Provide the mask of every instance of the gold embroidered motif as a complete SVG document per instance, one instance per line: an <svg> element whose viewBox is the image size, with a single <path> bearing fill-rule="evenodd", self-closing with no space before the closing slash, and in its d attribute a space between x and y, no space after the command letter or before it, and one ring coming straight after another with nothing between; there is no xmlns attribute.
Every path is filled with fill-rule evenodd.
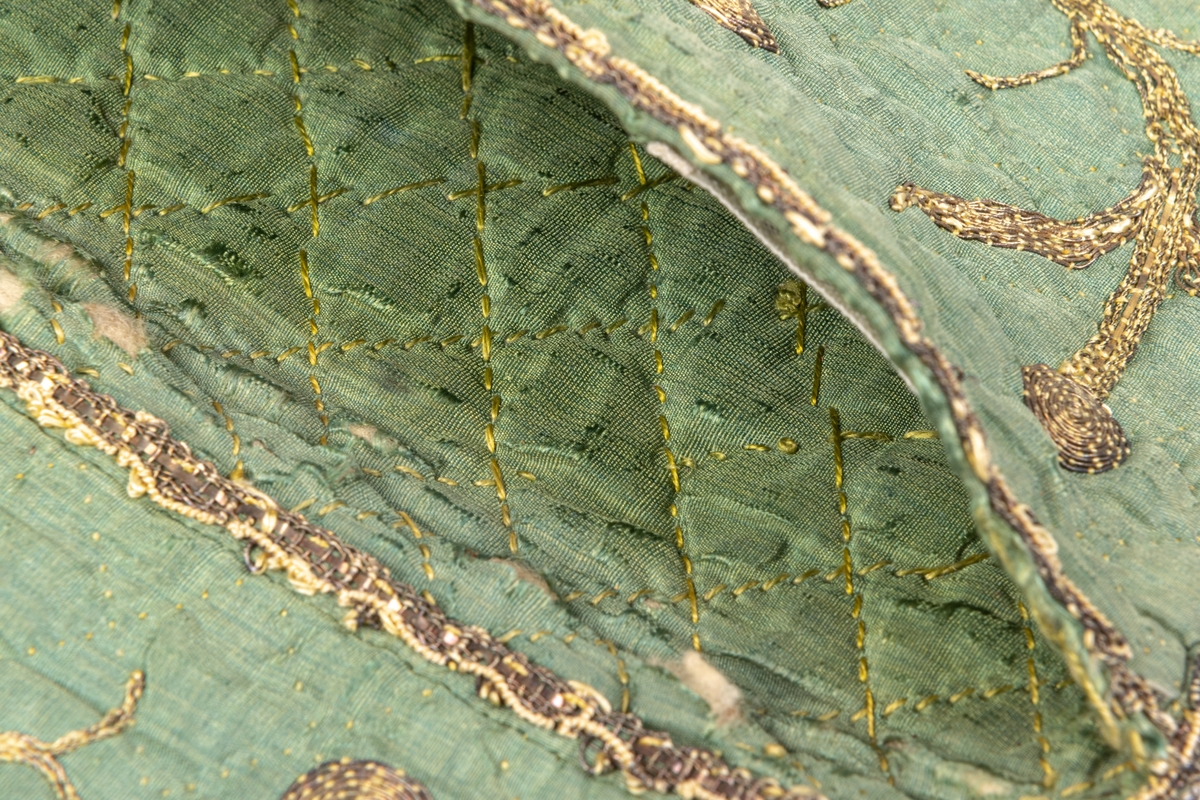
<svg viewBox="0 0 1200 800"><path fill-rule="evenodd" d="M710 16L720 25L736 33L752 46L777 54L779 50L776 40L759 15L750 0L691 0L691 2Z"/></svg>
<svg viewBox="0 0 1200 800"><path fill-rule="evenodd" d="M1127 274L1106 303L1097 334L1056 370L1042 363L1022 368L1027 403L1057 445L1060 466L1075 472L1101 473L1120 465L1130 453L1130 442L1104 402L1130 362L1155 312L1174 279L1179 288L1193 295L1200 291L1200 241L1195 230L1196 192L1200 184L1200 133L1192 120L1189 103L1174 71L1151 44L1200 55L1200 43L1181 41L1168 31L1148 30L1135 20L1121 16L1100 0L1051 0L1071 20L1072 56L1048 68L1011 77L995 77L967 71L972 80L992 90L1031 85L1083 65L1086 57L1085 34L1090 31L1126 77L1135 84L1143 104L1147 135L1155 152L1145 159L1142 182L1129 196L1113 207L1072 221L1063 221L989 200L968 200L906 184L898 188L890 204L898 212L914 204L940 226L960 238L982 241L988 245L1034 252L1070 269L1086 268L1099 256L1133 239L1136 243Z"/></svg>
<svg viewBox="0 0 1200 800"><path fill-rule="evenodd" d="M145 676L140 670L134 672L127 683L124 700L121 706L111 709L95 724L87 728L69 732L49 743L20 732L0 733L0 762L24 763L38 770L55 789L60 800L79 800L79 795L59 762L58 757L97 741L117 735L126 727L132 724L137 704L144 690Z"/></svg>
<svg viewBox="0 0 1200 800"><path fill-rule="evenodd" d="M338 761L331 761L324 763L301 776L285 791L279 800L433 800L432 796L422 784L406 776L405 772L376 761L344 758Z"/></svg>

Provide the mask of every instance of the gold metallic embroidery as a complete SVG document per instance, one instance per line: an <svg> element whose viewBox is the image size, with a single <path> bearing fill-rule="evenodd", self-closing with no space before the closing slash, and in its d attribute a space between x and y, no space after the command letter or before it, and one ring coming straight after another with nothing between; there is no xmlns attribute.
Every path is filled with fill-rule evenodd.
<svg viewBox="0 0 1200 800"><path fill-rule="evenodd" d="M370 760L353 760L344 758L338 761L331 761L324 763L301 776L285 791L279 800L433 800L432 796L422 784L406 776L403 770L395 769L383 763Z"/></svg>
<svg viewBox="0 0 1200 800"><path fill-rule="evenodd" d="M691 0L691 2L710 16L720 25L736 33L752 46L774 53L779 53L778 45L773 35L763 21L750 0Z"/></svg>
<svg viewBox="0 0 1200 800"><path fill-rule="evenodd" d="M144 675L140 670L133 672L127 683L122 705L110 710L95 724L87 728L69 732L49 743L20 732L0 733L0 762L13 762L24 763L38 770L55 789L60 800L79 800L79 795L59 762L58 757L97 741L114 736L133 723L133 716L144 689Z"/></svg>
<svg viewBox="0 0 1200 800"><path fill-rule="evenodd" d="M1110 209L1065 222L990 200L968 200L906 184L898 188L890 204L898 212L914 204L944 229L961 238L982 241L991 246L1031 251L1072 270L1086 268L1099 256L1133 239L1136 244L1125 278L1107 300L1097 334L1056 370L1042 363L1022 368L1027 403L1057 445L1060 466L1075 472L1102 473L1121 464L1131 451L1123 430L1104 403L1131 360L1159 304L1165 299L1173 278L1181 290L1194 295L1200 290L1200 241L1195 230L1196 192L1200 184L1200 134L1192 119L1187 98L1172 67L1153 49L1152 44L1200 55L1200 43L1181 41L1167 31L1147 29L1135 20L1121 16L1100 0L1051 0L1071 20L1072 56L1048 68L1011 77L995 77L967 71L972 80L992 90L1031 85L1083 65L1086 55L1085 34L1090 31L1123 74L1135 84L1143 105L1147 133L1155 152L1145 159L1142 182L1129 196Z"/></svg>

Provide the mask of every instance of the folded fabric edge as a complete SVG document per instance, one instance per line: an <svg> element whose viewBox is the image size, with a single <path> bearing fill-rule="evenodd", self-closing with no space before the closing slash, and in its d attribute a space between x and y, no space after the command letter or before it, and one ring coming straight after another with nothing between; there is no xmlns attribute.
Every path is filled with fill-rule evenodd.
<svg viewBox="0 0 1200 800"><path fill-rule="evenodd" d="M651 153L715 196L795 273L807 280L889 359L916 394L925 412L943 434L949 458L972 496L976 518L990 547L1024 592L1041 630L1061 653L1072 675L1085 691L1107 741L1130 755L1150 776L1138 800L1170 797L1195 776L1196 737L1179 735L1197 729L1196 711L1186 711L1182 723L1159 707L1158 692L1128 665L1132 652L1124 636L1063 572L1054 536L1016 496L991 456L986 434L965 393L960 371L928 336L910 300L876 254L845 230L762 149L728 133L726 127L631 61L612 53L603 30L584 29L544 0L450 0L461 16L492 28L522 45L531 58L552 63L564 77L604 101Z"/></svg>
<svg viewBox="0 0 1200 800"><path fill-rule="evenodd" d="M712 750L675 744L668 733L648 729L637 715L613 710L604 696L585 684L564 678L532 662L484 629L449 618L430 594L396 580L377 558L343 542L334 532L311 523L302 514L285 509L246 482L224 477L212 463L195 457L188 445L172 437L166 423L144 412L127 410L71 374L54 356L28 347L8 332L0 331L0 387L15 392L32 418L43 428L62 428L69 444L99 449L129 471L128 494L134 498L145 496L161 507L201 523L221 527L245 544L246 567L256 574L278 569L285 573L294 590L303 595L333 594L347 611L343 623L352 630L367 624L397 637L428 662L475 677L478 695L509 709L527 723L580 741L580 756L589 774L620 771L631 793L652 790L700 800L764 800L782 798L818 800L824 796L807 785L783 787L776 779L731 766Z"/></svg>

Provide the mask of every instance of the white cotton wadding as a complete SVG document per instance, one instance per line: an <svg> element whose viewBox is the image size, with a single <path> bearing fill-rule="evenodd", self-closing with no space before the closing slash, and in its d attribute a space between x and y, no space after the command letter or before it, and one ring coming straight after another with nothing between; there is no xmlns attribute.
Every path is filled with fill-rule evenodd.
<svg viewBox="0 0 1200 800"><path fill-rule="evenodd" d="M143 321L128 315L114 307L99 303L84 303L83 307L91 319L96 337L107 338L131 356L135 356L147 343L147 337Z"/></svg>
<svg viewBox="0 0 1200 800"><path fill-rule="evenodd" d="M0 312L6 312L15 306L28 287L15 275L2 267L0 267Z"/></svg>
<svg viewBox="0 0 1200 800"><path fill-rule="evenodd" d="M724 674L707 662L699 652L687 650L679 661L664 662L663 666L673 674L686 686L708 703L718 727L726 727L740 720L742 715L742 692Z"/></svg>
<svg viewBox="0 0 1200 800"><path fill-rule="evenodd" d="M558 596L553 592L544 576L534 570L526 564L518 560L513 559L493 558L491 562L505 565L512 569L518 579L539 588L543 592L552 600L557 600Z"/></svg>

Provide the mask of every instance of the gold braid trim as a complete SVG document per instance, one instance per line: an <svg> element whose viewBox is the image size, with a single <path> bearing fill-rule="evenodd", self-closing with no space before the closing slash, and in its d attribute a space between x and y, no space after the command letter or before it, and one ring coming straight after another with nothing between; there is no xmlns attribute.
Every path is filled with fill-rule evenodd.
<svg viewBox="0 0 1200 800"><path fill-rule="evenodd" d="M39 771L55 789L60 800L79 800L79 795L58 760L60 756L97 741L117 735L126 727L134 723L133 717L138 702L144 690L144 673L139 670L132 673L127 683L122 705L108 711L98 722L87 728L68 732L52 742L47 743L29 735L15 731L0 733L0 762L25 763Z"/></svg>
<svg viewBox="0 0 1200 800"><path fill-rule="evenodd" d="M1068 667L1100 716L1105 734L1116 744L1116 714L1144 713L1169 741L1168 759L1172 769L1195 769L1194 757L1180 751L1172 738L1178 727L1177 721L1159 707L1160 697L1147 681L1127 667L1133 653L1125 637L1064 573L1053 534L1039 522L1031 508L1017 499L992 459L983 427L966 397L960 371L924 333L922 323L894 275L883 266L874 252L832 222L832 215L801 189L782 167L756 147L731 134L696 105L686 101L634 63L611 54L604 32L580 27L545 0L471 0L476 7L515 28L532 32L539 42L560 52L591 81L612 86L636 109L675 129L696 160L707 165L723 164L755 188L759 199L783 215L795 236L830 255L857 280L890 317L902 343L928 369L946 399L963 453L977 478L986 488L991 508L1022 538L1049 593L1082 625L1086 650L1108 668L1115 712L1092 681L1083 664L1065 653Z"/></svg>
<svg viewBox="0 0 1200 800"><path fill-rule="evenodd" d="M613 711L606 698L588 685L564 679L513 651L481 628L454 620L410 586L395 580L376 558L341 541L333 532L315 525L244 483L223 477L212 463L195 457L187 445L171 437L166 423L144 412L130 412L70 375L54 356L27 347L11 335L0 330L0 388L12 388L25 403L29 414L44 428L63 428L68 442L102 450L129 471L128 493L132 497L146 496L160 506L205 524L221 526L246 545L246 564L257 574L269 569L283 570L294 589L303 595L333 594L348 611L344 623L352 630L365 623L384 629L431 663L474 676L479 695L511 710L526 722L580 741L580 757L591 774L620 769L631 791L654 790L700 800L770 800L775 798L814 799L822 796L804 785L784 790L774 778L755 777L744 769L731 767L711 750L675 745L667 733L648 730L637 716ZM251 561L253 550L262 555Z"/></svg>

